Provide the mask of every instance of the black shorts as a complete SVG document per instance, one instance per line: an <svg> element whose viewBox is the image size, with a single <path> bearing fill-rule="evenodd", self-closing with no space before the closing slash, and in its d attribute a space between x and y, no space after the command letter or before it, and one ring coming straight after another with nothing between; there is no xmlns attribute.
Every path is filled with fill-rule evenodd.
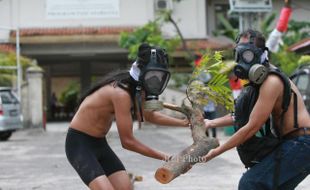
<svg viewBox="0 0 310 190"><path fill-rule="evenodd" d="M66 143L65 147L66 155L69 161L73 167L77 172L84 183L88 186L90 182L99 176L104 175L108 176L118 171L125 170L124 166L120 160L107 143L106 138L99 138L93 137L77 130L69 128L66 139Z"/></svg>

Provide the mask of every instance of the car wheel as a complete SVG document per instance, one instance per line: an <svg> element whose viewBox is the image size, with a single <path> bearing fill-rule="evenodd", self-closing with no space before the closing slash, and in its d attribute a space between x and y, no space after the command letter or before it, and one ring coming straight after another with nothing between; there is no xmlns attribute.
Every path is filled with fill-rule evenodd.
<svg viewBox="0 0 310 190"><path fill-rule="evenodd" d="M12 133L11 131L8 131L4 132L0 132L0 141L5 141L9 139L11 137Z"/></svg>

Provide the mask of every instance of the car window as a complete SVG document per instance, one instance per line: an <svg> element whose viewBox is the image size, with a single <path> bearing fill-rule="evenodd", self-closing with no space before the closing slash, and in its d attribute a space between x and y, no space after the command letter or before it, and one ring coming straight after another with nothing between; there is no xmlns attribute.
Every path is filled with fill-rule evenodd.
<svg viewBox="0 0 310 190"><path fill-rule="evenodd" d="M301 75L298 77L298 81L297 86L299 89L300 90L306 91L308 86L309 80L309 79L308 75Z"/></svg>
<svg viewBox="0 0 310 190"><path fill-rule="evenodd" d="M0 94L2 104L13 104L18 102L18 101L14 95L9 91L1 91Z"/></svg>

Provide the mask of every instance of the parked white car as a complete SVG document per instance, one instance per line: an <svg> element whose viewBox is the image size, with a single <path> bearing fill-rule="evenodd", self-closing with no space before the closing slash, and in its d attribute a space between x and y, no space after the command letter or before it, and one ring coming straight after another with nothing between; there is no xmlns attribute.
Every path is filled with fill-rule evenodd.
<svg viewBox="0 0 310 190"><path fill-rule="evenodd" d="M20 103L14 93L13 93L11 88L7 87L0 87L0 141L5 141L9 139L14 131L23 127L23 118L21 112Z"/></svg>

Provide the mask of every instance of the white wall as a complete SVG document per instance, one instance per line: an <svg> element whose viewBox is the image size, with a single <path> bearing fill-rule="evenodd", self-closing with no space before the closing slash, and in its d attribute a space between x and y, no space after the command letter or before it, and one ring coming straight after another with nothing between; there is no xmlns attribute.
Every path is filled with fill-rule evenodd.
<svg viewBox="0 0 310 190"><path fill-rule="evenodd" d="M183 0L178 3L174 3L173 15L172 15L174 19L177 23L182 33L185 38L205 38L206 36L206 9L205 0ZM175 31L175 29L170 26L170 30Z"/></svg>
<svg viewBox="0 0 310 190"><path fill-rule="evenodd" d="M119 0L120 8L120 18L111 18L97 19L93 18L89 19L46 19L46 0L14 0L20 2L20 27L62 27L93 26L118 26L122 25L129 26L141 25L151 18L153 14L149 12L150 7L146 0Z"/></svg>
<svg viewBox="0 0 310 190"><path fill-rule="evenodd" d="M47 0L2 0L0 3L0 14L4 19L0 19L0 25L13 26L19 25L22 28L49 27L72 27L95 26L140 26L155 18L154 4L154 0L119 0L119 7L120 13L118 18L105 18L97 19L99 18L77 19L49 19L46 15L46 8ZM206 36L205 7L205 0L183 0L178 3L174 2L173 18L176 20L183 34L187 38L202 38ZM175 34L175 29L170 26L164 26L165 30L168 35Z"/></svg>
<svg viewBox="0 0 310 190"><path fill-rule="evenodd" d="M5 28L10 28L12 27L11 22L12 22L11 11L11 4L12 2L8 0L4 0L0 1L0 42L7 42L7 38L8 40L10 30Z"/></svg>
<svg viewBox="0 0 310 190"><path fill-rule="evenodd" d="M41 68L37 67L31 67L27 69L27 79L28 95L23 98L28 98L25 100L23 100L25 106L27 103L29 107L28 112L30 112L25 115L30 118L25 118L25 122L26 124L30 124L30 128L31 127L43 128L44 123L43 118L43 80L42 82L43 76L43 72ZM26 112L28 110L22 109Z"/></svg>
<svg viewBox="0 0 310 190"><path fill-rule="evenodd" d="M0 15L1 25L9 26L11 21L10 14L11 11L10 8L11 1L7 0L3 0L1 1L0 2Z"/></svg>
<svg viewBox="0 0 310 190"><path fill-rule="evenodd" d="M155 18L154 4L154 0L119 0L119 7L120 13L118 18L103 18L99 19L94 18L84 19L47 19L46 14L46 6L47 0L0 0L0 26L14 26L18 25L23 28L40 27L70 27L93 26L140 26ZM207 35L207 28L209 35L215 29L214 26L214 3L229 4L229 0L182 0L179 2L173 2L173 17L178 24L185 38L205 38ZM297 1L293 1L293 7L294 9L292 18L296 20L306 20L310 15L310 0L299 0ZM273 3L274 7L273 11L278 12L280 11L283 5L283 0L274 0ZM166 35L170 36L176 33L175 28L170 25L165 25L164 30ZM205 7L209 7L207 12ZM0 33L0 37L4 35Z"/></svg>

